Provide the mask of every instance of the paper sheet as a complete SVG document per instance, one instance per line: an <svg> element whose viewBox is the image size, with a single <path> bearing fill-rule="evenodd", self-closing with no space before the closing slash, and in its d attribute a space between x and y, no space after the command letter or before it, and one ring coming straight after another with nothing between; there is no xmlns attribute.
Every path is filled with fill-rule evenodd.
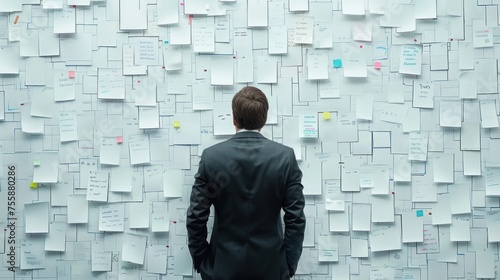
<svg viewBox="0 0 500 280"><path fill-rule="evenodd" d="M232 111L230 102L214 102L213 117L214 135L232 135L236 133L233 123Z"/></svg>
<svg viewBox="0 0 500 280"><path fill-rule="evenodd" d="M45 240L45 251L61 251L61 252L65 251L66 245L66 229L67 225L66 222L65 222L54 221L50 222L50 228Z"/></svg>
<svg viewBox="0 0 500 280"><path fill-rule="evenodd" d="M422 61L422 45L403 45L401 50L401 54L399 68L399 73L402 74L417 75L421 75L422 65L421 67Z"/></svg>
<svg viewBox="0 0 500 280"><path fill-rule="evenodd" d="M462 125L460 136L460 149L464 151L464 150L471 151L479 151L481 147L480 134L480 123L478 122L463 122Z"/></svg>
<svg viewBox="0 0 500 280"><path fill-rule="evenodd" d="M96 172L94 171L89 172L89 177L87 191L87 201L97 201L106 202L108 199L109 177L109 173L100 171Z"/></svg>
<svg viewBox="0 0 500 280"><path fill-rule="evenodd" d="M130 228L149 228L150 224L149 215L150 217L150 208L148 203L128 203L129 211L128 210L129 218L129 224Z"/></svg>
<svg viewBox="0 0 500 280"><path fill-rule="evenodd" d="M427 159L428 145L428 134L424 132L410 132L409 145L409 150L408 159L410 160L421 161L426 161Z"/></svg>
<svg viewBox="0 0 500 280"><path fill-rule="evenodd" d="M413 90L413 107L418 108L434 108L434 84L431 82L419 82L415 81L414 83Z"/></svg>
<svg viewBox="0 0 500 280"><path fill-rule="evenodd" d="M106 251L105 252L104 246L101 242L97 241L93 241L92 243L91 252L91 268L92 272L94 272L111 271L112 267L112 252Z"/></svg>
<svg viewBox="0 0 500 280"><path fill-rule="evenodd" d="M125 79L120 70L116 69L98 68L98 98L105 99L125 99L125 92L124 87L125 83Z"/></svg>
<svg viewBox="0 0 500 280"><path fill-rule="evenodd" d="M378 223L374 223L370 232L369 236L371 251L376 252L394 250L400 250L402 245L401 240L401 216L398 215L394 220L394 224Z"/></svg>
<svg viewBox="0 0 500 280"><path fill-rule="evenodd" d="M32 237L20 240L20 249L19 247L20 255L20 262L19 260L20 269L26 270L31 269L46 269L46 258L44 248L44 240L42 235L37 237Z"/></svg>
<svg viewBox="0 0 500 280"><path fill-rule="evenodd" d="M76 111L60 111L59 114L59 125L60 141L63 142L76 141L78 140L77 121Z"/></svg>
<svg viewBox="0 0 500 280"><path fill-rule="evenodd" d="M247 11L247 26L250 27L267 27L268 25L268 1L266 0L256 0L254 1L248 2Z"/></svg>
<svg viewBox="0 0 500 280"><path fill-rule="evenodd" d="M318 243L319 250L318 261L321 262L334 262L339 260L338 252L338 246L339 248L338 240L338 236L333 234L329 232L319 232Z"/></svg>
<svg viewBox="0 0 500 280"><path fill-rule="evenodd" d="M58 152L37 152L33 154L33 159L34 169L33 178L33 182L40 183L55 183L58 181L59 167L59 157Z"/></svg>
<svg viewBox="0 0 500 280"><path fill-rule="evenodd" d="M402 212L402 243L415 242L424 242L423 222L424 220L423 216L419 216L417 212L418 210L413 210L415 211Z"/></svg>
<svg viewBox="0 0 500 280"><path fill-rule="evenodd" d="M49 206L48 202L37 202L35 203L28 203L24 205L24 216L26 228L25 229L26 233L49 233Z"/></svg>
<svg viewBox="0 0 500 280"><path fill-rule="evenodd" d="M140 264L140 265L144 264L144 261L146 249L147 236L138 235L132 234L125 234L122 249L122 261L127 261L133 263Z"/></svg>
<svg viewBox="0 0 500 280"><path fill-rule="evenodd" d="M87 223L88 221L88 202L86 199L86 195L81 195L77 194L79 195L69 195L67 199L68 199L67 208L68 206L67 212L68 210L68 224L81 223Z"/></svg>
<svg viewBox="0 0 500 280"><path fill-rule="evenodd" d="M167 274L167 258L168 246L163 244L150 244L147 249L147 273Z"/></svg>
<svg viewBox="0 0 500 280"><path fill-rule="evenodd" d="M130 164L134 165L141 164L150 163L150 155L149 138L147 134L137 134L135 135L129 135L129 146L130 160Z"/></svg>
<svg viewBox="0 0 500 280"><path fill-rule="evenodd" d="M124 203L115 203L113 204L105 204L99 205L99 231L114 232L124 232Z"/></svg>
<svg viewBox="0 0 500 280"><path fill-rule="evenodd" d="M158 203L153 203L153 205L151 217L151 221L152 225L151 230L153 232L168 232L170 229L170 216L167 207L166 203L162 202L156 202Z"/></svg>
<svg viewBox="0 0 500 280"><path fill-rule="evenodd" d="M182 197L183 186L184 176L183 171L179 169L168 169L170 170L165 170L163 173L163 189L164 197L170 198L181 197Z"/></svg>

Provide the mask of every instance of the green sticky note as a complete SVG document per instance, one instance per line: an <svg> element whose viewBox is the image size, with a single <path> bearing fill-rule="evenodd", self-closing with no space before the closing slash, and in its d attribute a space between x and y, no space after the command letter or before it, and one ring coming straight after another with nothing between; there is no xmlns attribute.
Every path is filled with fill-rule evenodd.
<svg viewBox="0 0 500 280"><path fill-rule="evenodd" d="M34 159L33 161L33 165L36 166L40 166L40 159Z"/></svg>
<svg viewBox="0 0 500 280"><path fill-rule="evenodd" d="M342 60L340 59L334 59L333 62L333 67L336 68L341 68L342 66Z"/></svg>
<svg viewBox="0 0 500 280"><path fill-rule="evenodd" d="M423 210L417 210L416 213L417 218L418 217L422 217L424 213L423 214Z"/></svg>

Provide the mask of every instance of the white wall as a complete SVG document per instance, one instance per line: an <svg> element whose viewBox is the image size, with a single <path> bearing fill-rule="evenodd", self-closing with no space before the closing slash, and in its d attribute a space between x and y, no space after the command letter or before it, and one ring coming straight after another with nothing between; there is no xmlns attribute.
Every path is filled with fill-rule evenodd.
<svg viewBox="0 0 500 280"><path fill-rule="evenodd" d="M16 279L135 279L193 279L186 242L185 217L191 186L202 149L227 138L233 133L229 100L243 85L256 85L268 95L271 105L268 122L262 132L266 137L294 148L304 174L308 223L304 248L296 279L462 279L495 278L498 261L499 222L500 138L497 82L498 1L446 0L385 0L281 1L151 0L65 1L13 0L0 3L0 163L2 167L0 225L5 228L3 242L4 265L0 269L0 279L12 279L8 266L10 246L15 245ZM15 200L9 190L9 175L17 180L15 202L10 210L5 202ZM317 120L309 131L300 133L307 116ZM11 222L16 223L15 238L9 239Z"/></svg>

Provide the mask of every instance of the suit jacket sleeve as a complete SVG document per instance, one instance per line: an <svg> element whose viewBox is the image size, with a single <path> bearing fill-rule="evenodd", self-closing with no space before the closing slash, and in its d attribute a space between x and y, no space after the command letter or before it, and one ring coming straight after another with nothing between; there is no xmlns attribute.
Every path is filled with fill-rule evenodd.
<svg viewBox="0 0 500 280"><path fill-rule="evenodd" d="M205 153L203 153L200 160L199 169L195 175L195 179L190 198L190 205L187 211L186 225L188 234L188 245L193 261L194 267L199 273L199 268L201 263L208 254L209 252L209 245L207 241L207 223L210 212L210 208L213 203L207 193L207 188L208 182L207 175L205 171Z"/></svg>
<svg viewBox="0 0 500 280"><path fill-rule="evenodd" d="M284 241L288 266L291 276L295 273L302 251L302 247L306 222L305 216L303 210L305 203L303 192L303 186L301 183L302 173L298 166L295 156L292 149L289 160L290 164L286 185L284 201L283 205L285 229L284 237Z"/></svg>

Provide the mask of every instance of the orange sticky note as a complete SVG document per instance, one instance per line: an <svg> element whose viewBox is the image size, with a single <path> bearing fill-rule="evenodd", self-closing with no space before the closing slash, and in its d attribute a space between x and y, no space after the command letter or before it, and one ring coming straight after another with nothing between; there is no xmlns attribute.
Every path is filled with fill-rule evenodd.
<svg viewBox="0 0 500 280"><path fill-rule="evenodd" d="M377 61L378 62L374 62L374 69L380 70L382 65L381 62Z"/></svg>
<svg viewBox="0 0 500 280"><path fill-rule="evenodd" d="M75 78L75 71L68 71L68 74L69 78Z"/></svg>
<svg viewBox="0 0 500 280"><path fill-rule="evenodd" d="M120 144L121 143L123 143L123 136L117 136L116 138L116 142Z"/></svg>
<svg viewBox="0 0 500 280"><path fill-rule="evenodd" d="M181 124L180 126L180 121L177 120L173 122L173 127L176 128L180 128Z"/></svg>
<svg viewBox="0 0 500 280"><path fill-rule="evenodd" d="M30 184L30 188L32 188L36 189L38 186L38 184L34 182L31 182Z"/></svg>
<svg viewBox="0 0 500 280"><path fill-rule="evenodd" d="M331 113L329 112L323 112L323 119L326 120L330 120L331 118Z"/></svg>
<svg viewBox="0 0 500 280"><path fill-rule="evenodd" d="M19 19L19 15L16 15L16 17L14 21L14 24L18 24L17 23Z"/></svg>

